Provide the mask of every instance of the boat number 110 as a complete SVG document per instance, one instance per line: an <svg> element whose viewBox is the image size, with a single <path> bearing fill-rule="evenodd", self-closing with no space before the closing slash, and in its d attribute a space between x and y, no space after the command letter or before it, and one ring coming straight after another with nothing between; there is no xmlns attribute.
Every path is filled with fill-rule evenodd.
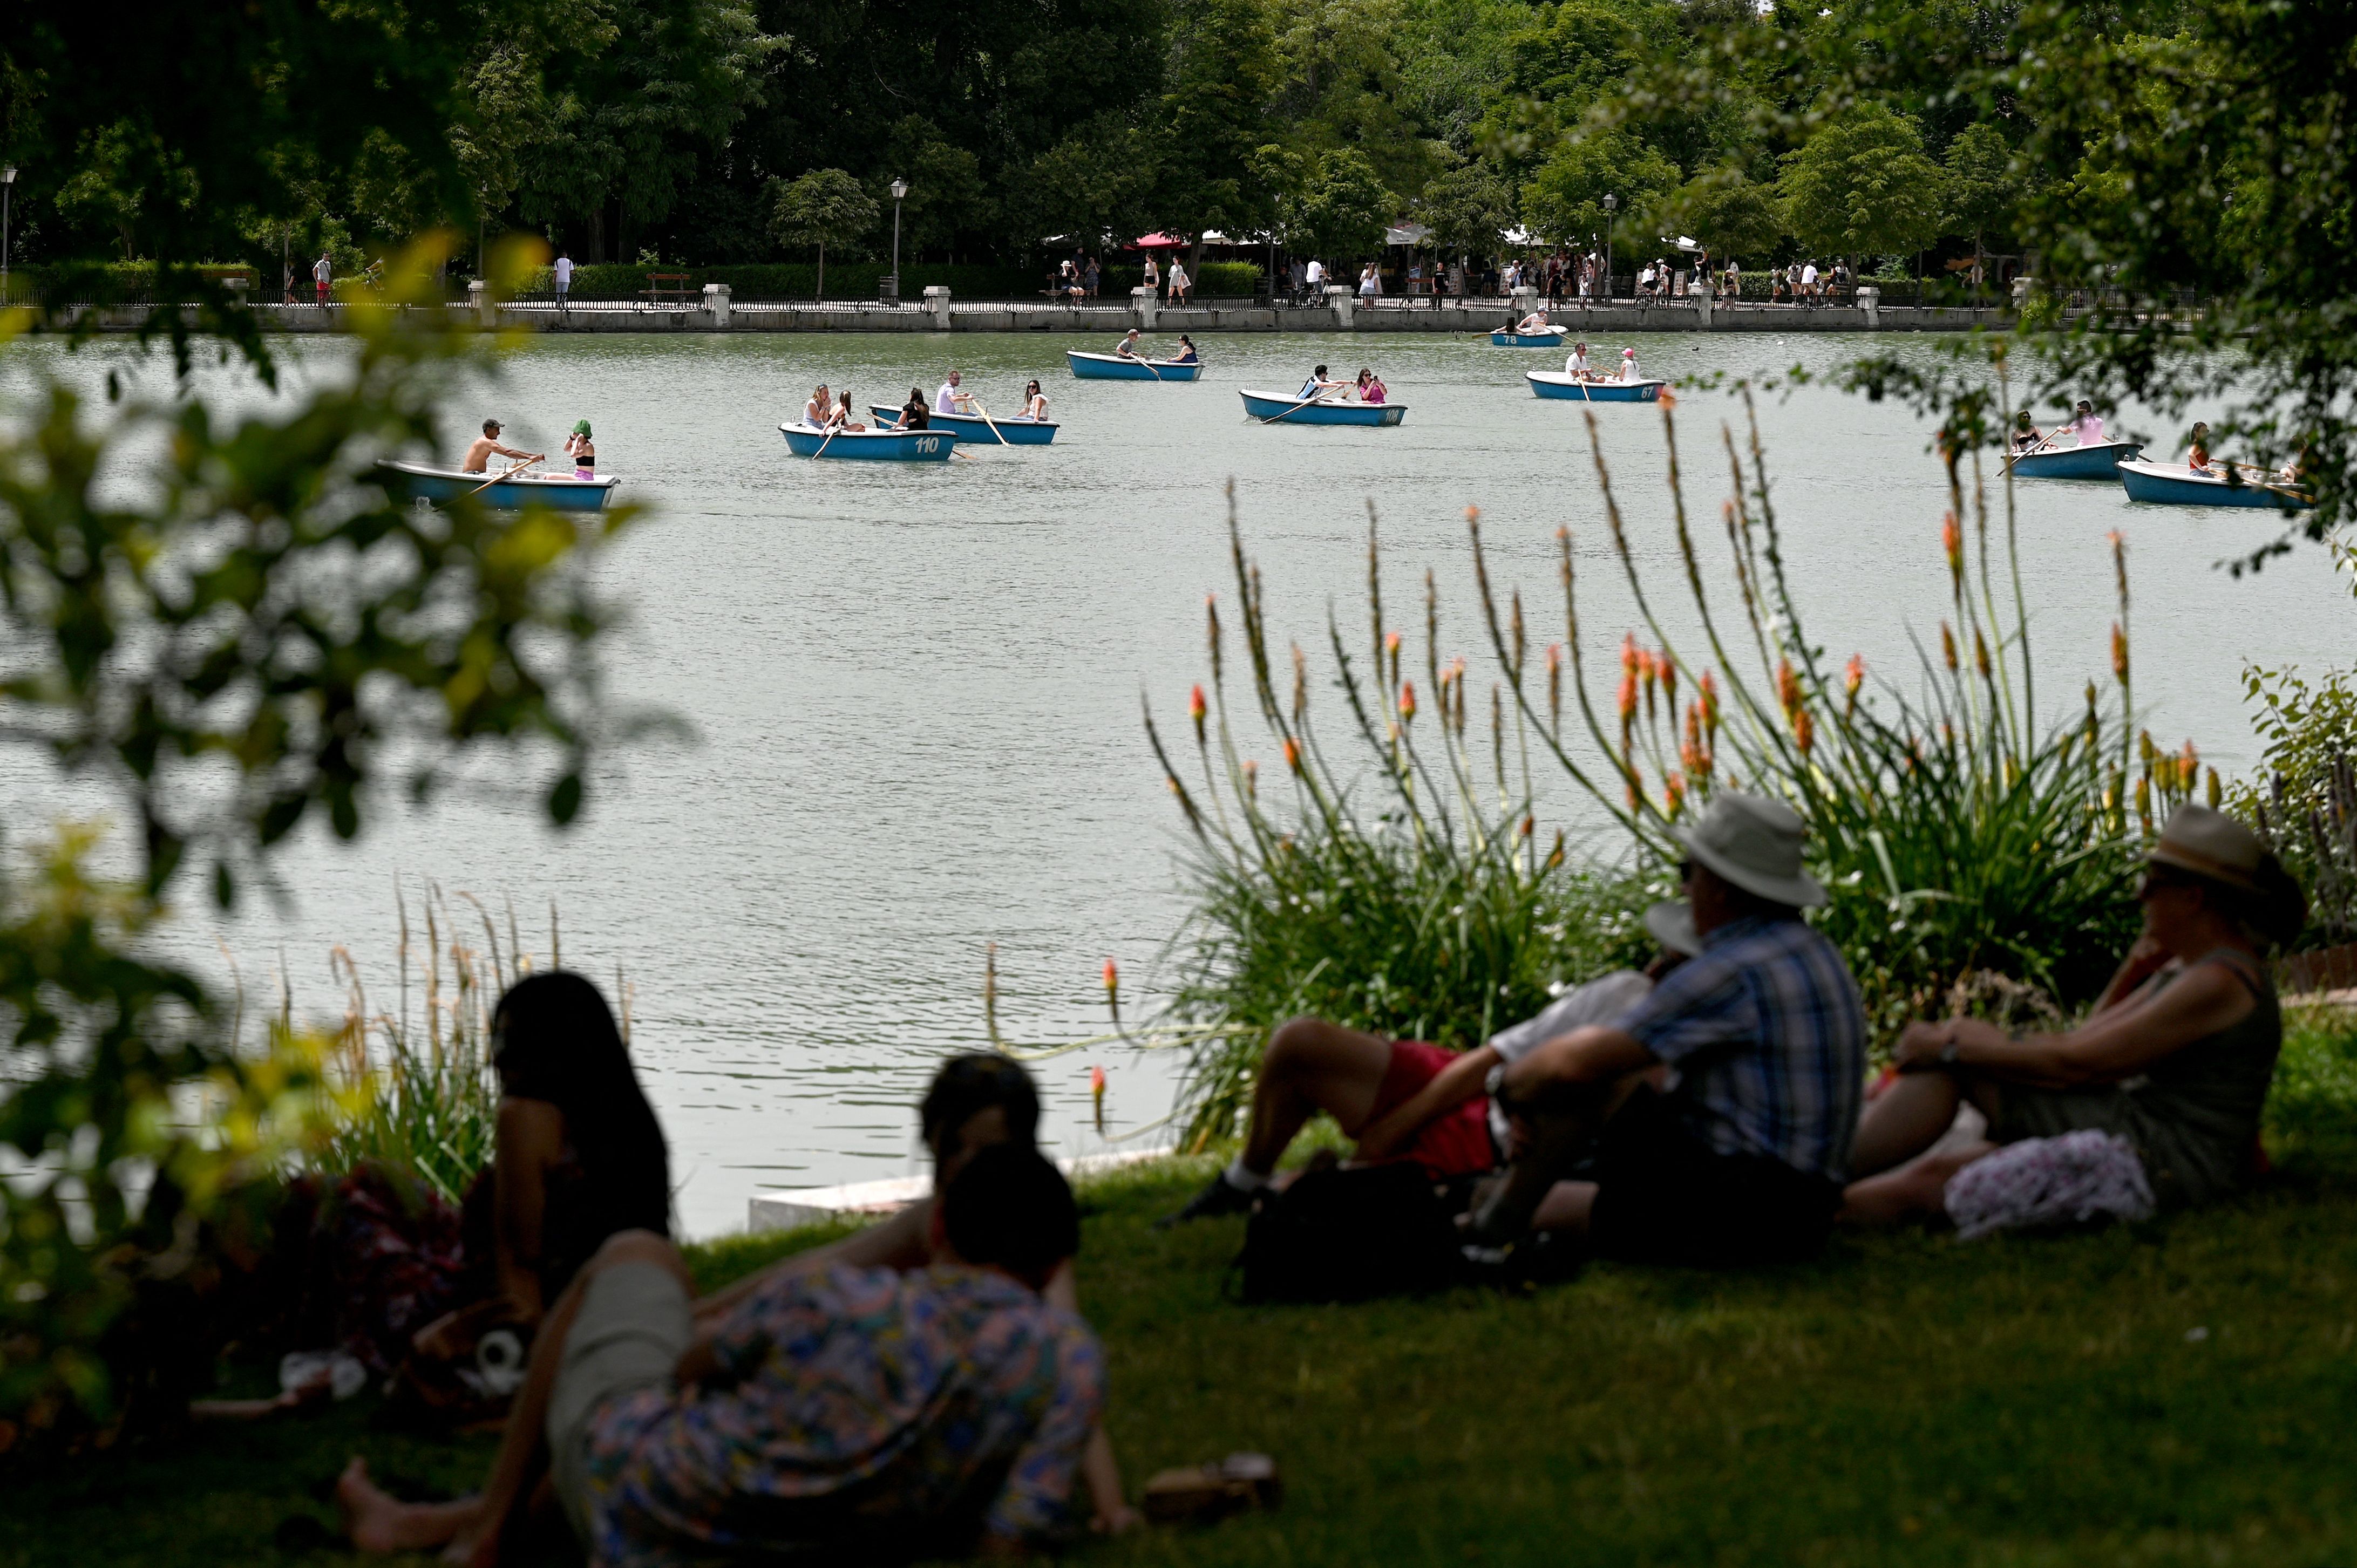
<svg viewBox="0 0 2357 1568"><path fill-rule="evenodd" d="M938 437L920 437L916 445L919 451L925 454L932 454L938 447Z"/></svg>

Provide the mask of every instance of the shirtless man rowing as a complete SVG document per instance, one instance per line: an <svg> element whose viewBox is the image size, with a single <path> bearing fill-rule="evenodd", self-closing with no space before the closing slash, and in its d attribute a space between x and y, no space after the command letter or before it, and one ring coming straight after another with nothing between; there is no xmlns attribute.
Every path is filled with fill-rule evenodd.
<svg viewBox="0 0 2357 1568"><path fill-rule="evenodd" d="M461 473L487 473L489 456L496 454L514 460L534 462L544 460L545 454L527 454L500 444L498 438L504 427L496 419L487 419L482 425L482 435L472 442L461 465Z"/></svg>

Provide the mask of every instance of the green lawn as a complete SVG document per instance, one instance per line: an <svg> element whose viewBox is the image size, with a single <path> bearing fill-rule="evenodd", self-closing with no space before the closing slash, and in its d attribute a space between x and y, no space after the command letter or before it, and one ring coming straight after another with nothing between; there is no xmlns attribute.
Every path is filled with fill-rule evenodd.
<svg viewBox="0 0 2357 1568"><path fill-rule="evenodd" d="M1114 1356L1114 1435L1134 1487L1153 1469L1254 1447L1277 1457L1289 1490L1281 1512L1084 1549L1090 1564L1754 1563L2345 1564L2357 1560L2357 1036L2304 1030L2288 1051L2270 1133L2282 1169L2261 1192L2221 1208L2092 1236L1960 1243L1925 1235L1841 1240L1820 1264L1740 1278L1599 1266L1571 1284L1507 1300L1478 1293L1350 1308L1238 1308L1220 1294L1240 1221L1155 1234L1147 1222L1180 1199L1207 1166L1167 1167L1092 1184L1082 1269L1084 1298ZM349 1407L307 1422L205 1434L200 1444L109 1459L0 1489L0 1566L342 1562L285 1520L329 1518L325 1488L351 1451L382 1471L455 1491L480 1471L489 1441L435 1445L371 1429L367 1412ZM809 1238L763 1238L700 1250L698 1264L716 1282Z"/></svg>

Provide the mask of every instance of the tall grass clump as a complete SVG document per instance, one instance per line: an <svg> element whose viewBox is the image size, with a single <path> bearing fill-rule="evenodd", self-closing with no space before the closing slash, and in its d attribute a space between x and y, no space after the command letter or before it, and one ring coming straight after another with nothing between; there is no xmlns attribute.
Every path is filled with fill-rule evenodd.
<svg viewBox="0 0 2357 1568"><path fill-rule="evenodd" d="M429 883L421 908L423 948L414 943L405 897L397 897L399 925L397 1003L393 1010L372 1012L356 964L346 948L333 950L330 968L347 993L344 1018L335 1036L339 1076L361 1090L359 1108L312 1163L316 1169L339 1175L365 1161L412 1173L455 1204L494 1154L499 1089L490 1063L490 1019L498 999L512 982L534 971L540 961L523 945L511 906L506 909L506 942L490 911L470 893L455 896L470 908L471 920L455 912L449 897ZM552 905L548 940L550 967L559 963L559 932ZM479 929L479 943L465 933L470 924ZM623 1009L625 1040L628 1034L627 993Z"/></svg>

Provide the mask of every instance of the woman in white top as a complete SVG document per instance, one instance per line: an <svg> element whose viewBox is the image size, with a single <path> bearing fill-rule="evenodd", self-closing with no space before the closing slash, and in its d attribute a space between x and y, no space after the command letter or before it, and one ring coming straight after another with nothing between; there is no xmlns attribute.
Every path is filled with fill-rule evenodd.
<svg viewBox="0 0 2357 1568"><path fill-rule="evenodd" d="M1026 401L1021 417L1032 421L1045 423L1048 419L1048 401L1041 389L1041 383L1036 379L1028 381L1026 392Z"/></svg>
<svg viewBox="0 0 2357 1568"><path fill-rule="evenodd" d="M1730 256L1724 270L1723 297L1732 301L1740 297L1741 276L1738 263Z"/></svg>
<svg viewBox="0 0 2357 1568"><path fill-rule="evenodd" d="M1370 263L1363 269L1360 280L1358 292L1361 298L1373 298L1382 293L1379 273L1374 263Z"/></svg>
<svg viewBox="0 0 2357 1568"><path fill-rule="evenodd" d="M1191 285L1190 280L1182 263L1174 257L1169 274L1168 295L1170 302L1175 305L1185 303Z"/></svg>
<svg viewBox="0 0 2357 1568"><path fill-rule="evenodd" d="M832 412L830 390L824 383L821 383L806 404L802 413L802 424L812 428L823 428Z"/></svg>
<svg viewBox="0 0 2357 1568"><path fill-rule="evenodd" d="M1547 315L1544 307L1534 310L1517 324L1515 330L1518 334L1543 334L1548 327Z"/></svg>
<svg viewBox="0 0 2357 1568"><path fill-rule="evenodd" d="M1143 282L1146 288L1152 292L1159 292L1161 280L1159 269L1154 255L1149 252L1145 258L1143 265Z"/></svg>
<svg viewBox="0 0 2357 1568"><path fill-rule="evenodd" d="M1622 382L1634 382L1642 379L1634 348L1628 348L1623 350L1621 371Z"/></svg>

